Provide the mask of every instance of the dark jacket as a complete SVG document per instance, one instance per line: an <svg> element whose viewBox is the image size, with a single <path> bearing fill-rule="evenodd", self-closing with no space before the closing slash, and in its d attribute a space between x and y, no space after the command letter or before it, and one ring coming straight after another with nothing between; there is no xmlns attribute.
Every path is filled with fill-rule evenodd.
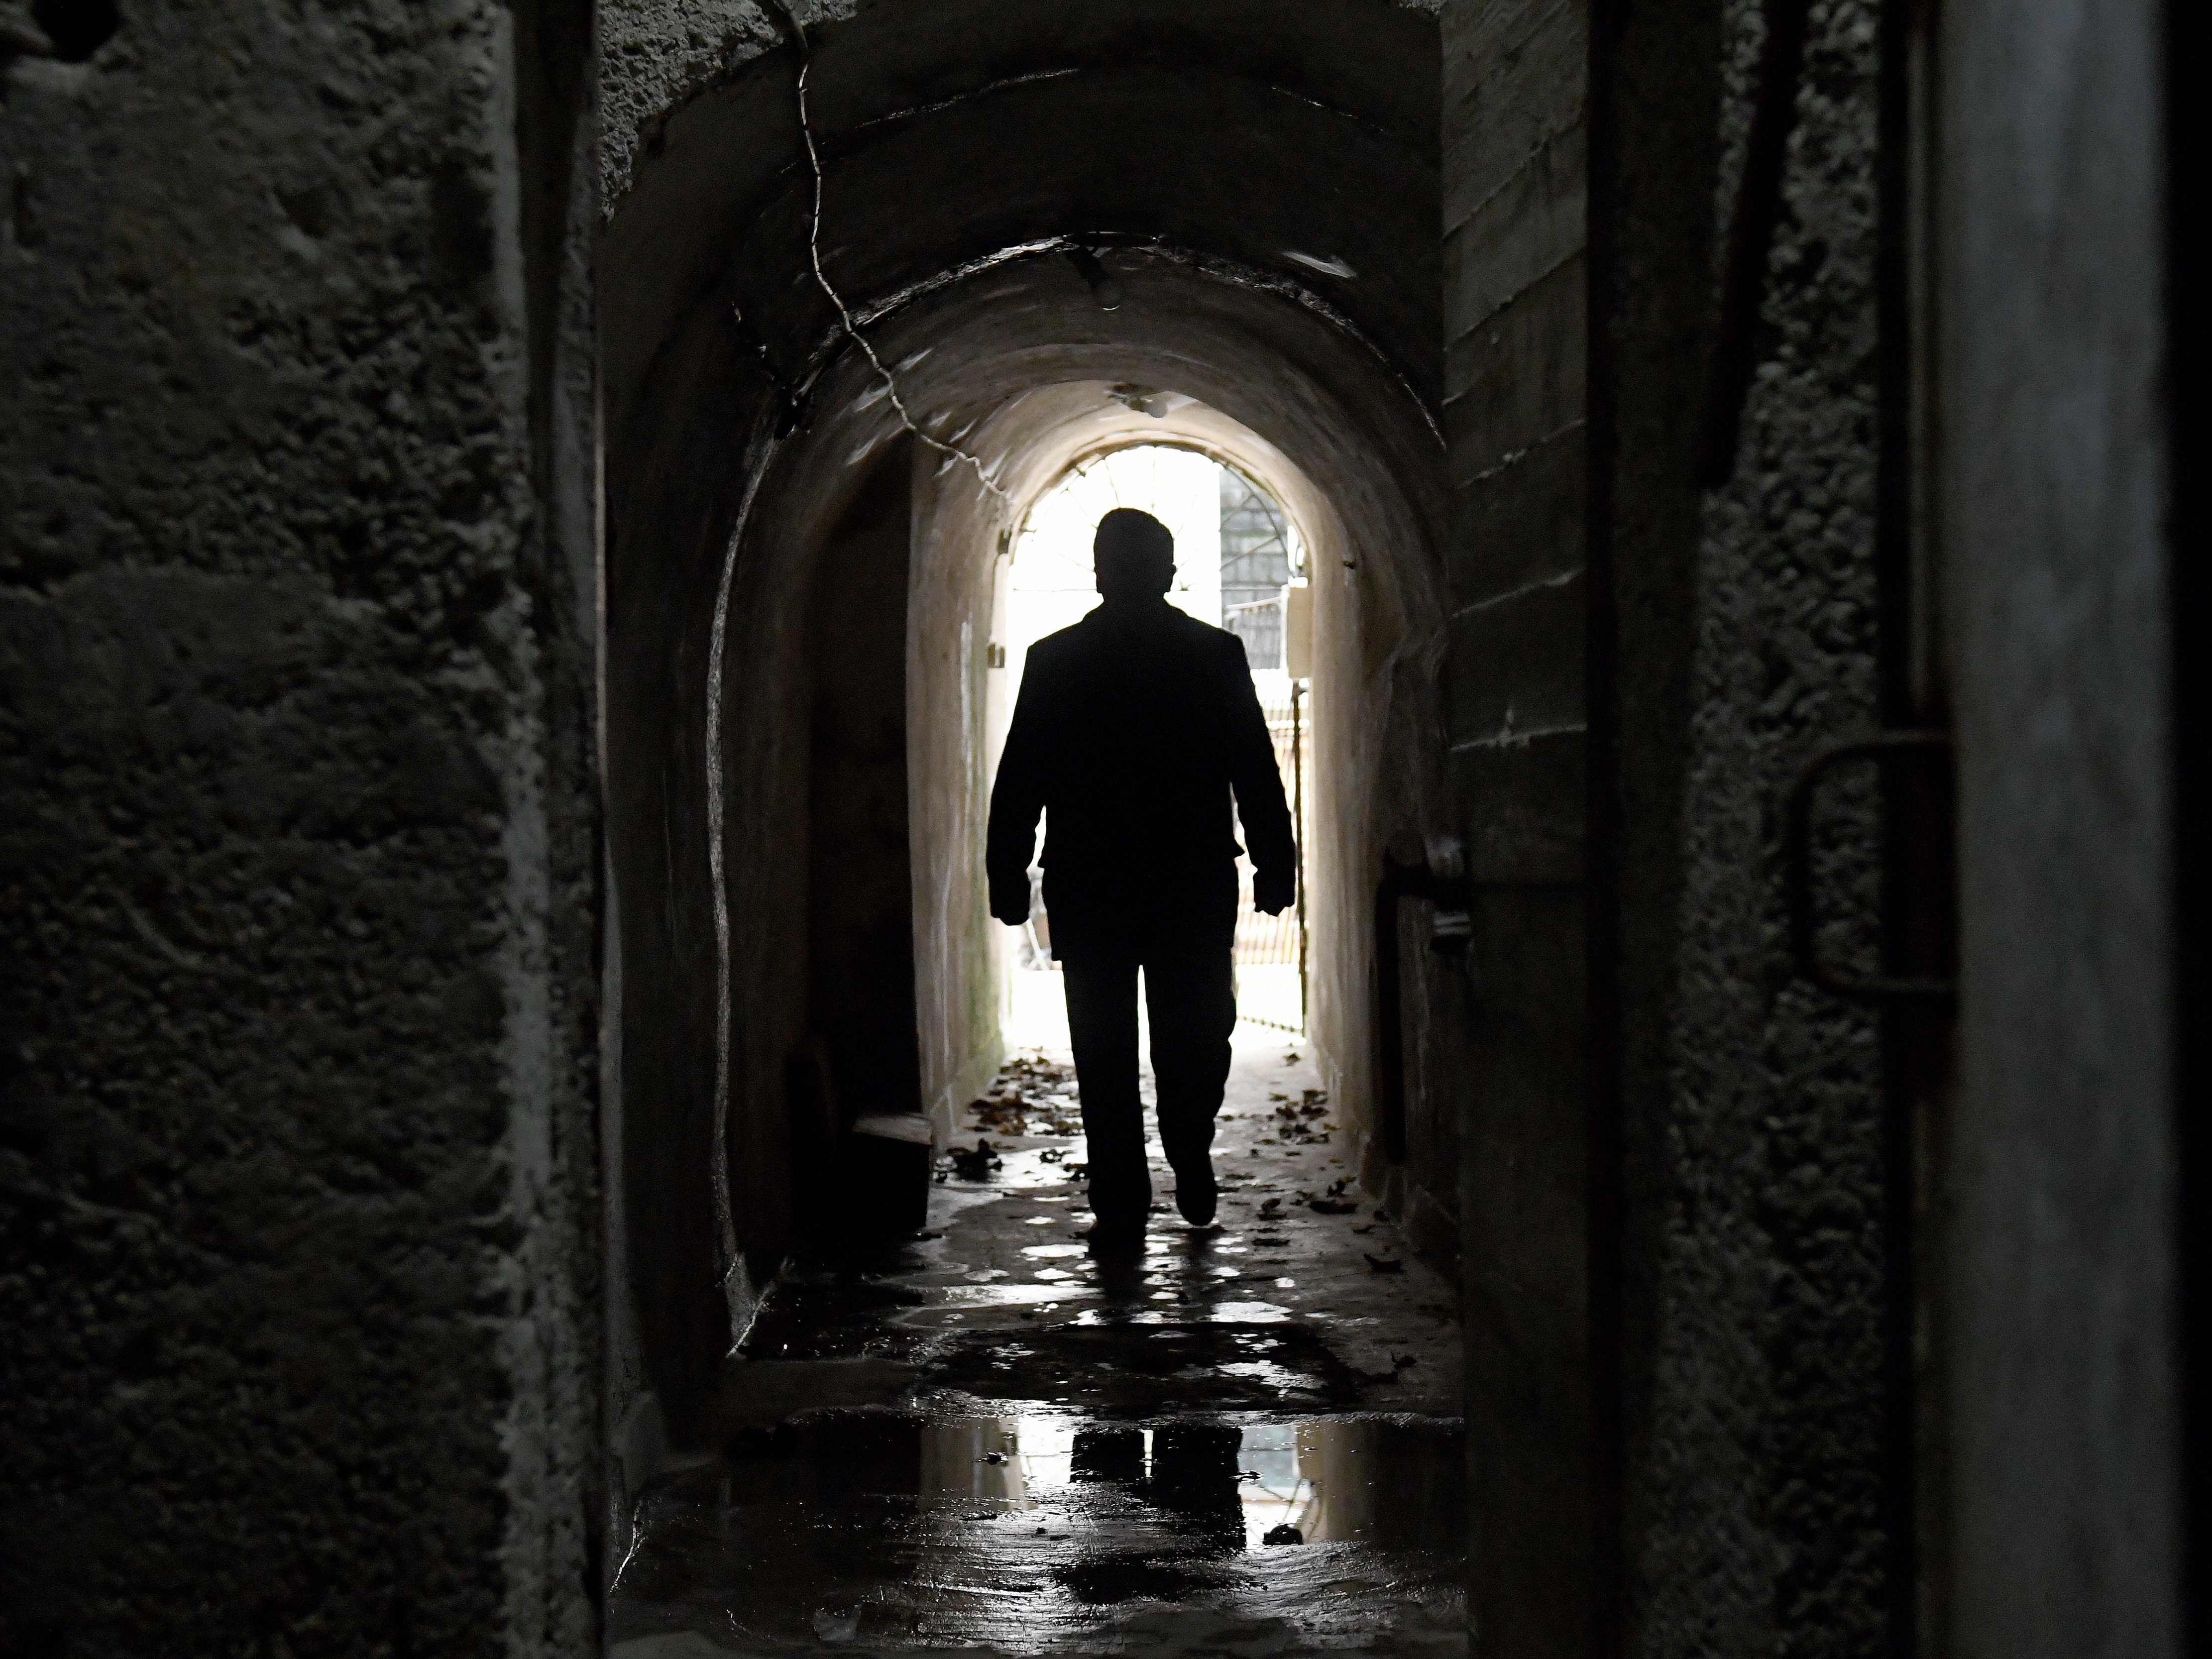
<svg viewBox="0 0 2212 1659"><path fill-rule="evenodd" d="M1158 600L1107 604L1031 647L993 793L986 860L995 913L1024 909L1037 814L1046 813L1045 883L1055 955L1080 954L1161 928L1227 939L1235 921L1236 897L1232 792L1256 872L1288 878L1295 865L1292 830L1275 755L1239 639Z"/></svg>

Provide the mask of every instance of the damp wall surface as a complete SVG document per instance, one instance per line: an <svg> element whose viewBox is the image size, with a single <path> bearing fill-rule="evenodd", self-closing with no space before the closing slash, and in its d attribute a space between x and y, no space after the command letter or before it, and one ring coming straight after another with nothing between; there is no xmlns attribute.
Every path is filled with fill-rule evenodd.
<svg viewBox="0 0 2212 1659"><path fill-rule="evenodd" d="M301 10L130 6L102 44L47 40L21 6L0 15L0 159L12 192L0 242L0 1649L20 1653L577 1653L595 1641L597 835L593 803L591 352L575 233L592 218L588 16L577 7L350 3Z"/></svg>

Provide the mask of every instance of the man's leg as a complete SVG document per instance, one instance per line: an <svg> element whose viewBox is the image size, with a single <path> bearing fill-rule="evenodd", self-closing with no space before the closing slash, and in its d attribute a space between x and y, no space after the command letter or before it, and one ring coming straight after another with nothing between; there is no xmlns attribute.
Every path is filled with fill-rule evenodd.
<svg viewBox="0 0 2212 1659"><path fill-rule="evenodd" d="M1134 1428L1093 1427L1077 1430L1073 1440L1070 1474L1072 1480L1108 1482L1126 1488L1140 1484L1145 1475L1144 1430Z"/></svg>
<svg viewBox="0 0 2212 1659"><path fill-rule="evenodd" d="M1153 1431L1149 1495L1156 1504L1176 1516L1206 1544L1208 1554L1241 1553L1246 1547L1244 1506L1240 1492L1241 1431L1232 1425L1184 1422L1165 1425Z"/></svg>
<svg viewBox="0 0 2212 1659"><path fill-rule="evenodd" d="M1201 1226L1212 1220L1218 1195L1209 1152L1231 1061L1231 1039L1236 1017L1231 949L1224 943L1156 949L1145 964L1160 1134L1168 1161L1176 1173L1177 1205L1187 1220Z"/></svg>
<svg viewBox="0 0 2212 1659"><path fill-rule="evenodd" d="M1102 1230L1141 1231L1151 1199L1138 1077L1137 966L1132 959L1064 961L1062 973L1085 1138L1090 1204Z"/></svg>

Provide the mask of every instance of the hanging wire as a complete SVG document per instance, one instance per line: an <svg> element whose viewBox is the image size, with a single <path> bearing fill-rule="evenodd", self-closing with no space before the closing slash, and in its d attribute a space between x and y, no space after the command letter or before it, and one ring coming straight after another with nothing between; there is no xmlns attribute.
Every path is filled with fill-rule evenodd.
<svg viewBox="0 0 2212 1659"><path fill-rule="evenodd" d="M796 87L799 122L813 179L808 240L811 270L817 284L836 311L845 336L863 353L882 383L887 400L905 429L919 441L952 461L971 466L984 489L1005 501L1009 495L990 475L981 460L971 452L939 439L924 430L904 403L895 376L860 329L844 298L825 274L819 246L825 191L825 176L809 111L809 84L811 65L811 46L803 25L785 0L776 3L800 56Z"/></svg>

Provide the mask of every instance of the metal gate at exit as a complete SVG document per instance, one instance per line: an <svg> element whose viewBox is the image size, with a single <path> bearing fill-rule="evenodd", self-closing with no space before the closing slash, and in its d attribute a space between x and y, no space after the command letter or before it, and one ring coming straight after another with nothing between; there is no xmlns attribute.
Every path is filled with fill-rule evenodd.
<svg viewBox="0 0 2212 1659"><path fill-rule="evenodd" d="M1292 680L1288 698L1279 702L1261 702L1278 763L1291 804L1293 829L1298 845L1297 896L1293 907L1273 917L1260 913L1254 904L1253 869L1249 857L1238 860L1239 898L1233 957L1242 982L1295 973L1295 997L1265 998L1248 994L1240 983L1240 1018L1249 1022L1302 1034L1306 1024L1308 938L1304 862L1304 684Z"/></svg>

